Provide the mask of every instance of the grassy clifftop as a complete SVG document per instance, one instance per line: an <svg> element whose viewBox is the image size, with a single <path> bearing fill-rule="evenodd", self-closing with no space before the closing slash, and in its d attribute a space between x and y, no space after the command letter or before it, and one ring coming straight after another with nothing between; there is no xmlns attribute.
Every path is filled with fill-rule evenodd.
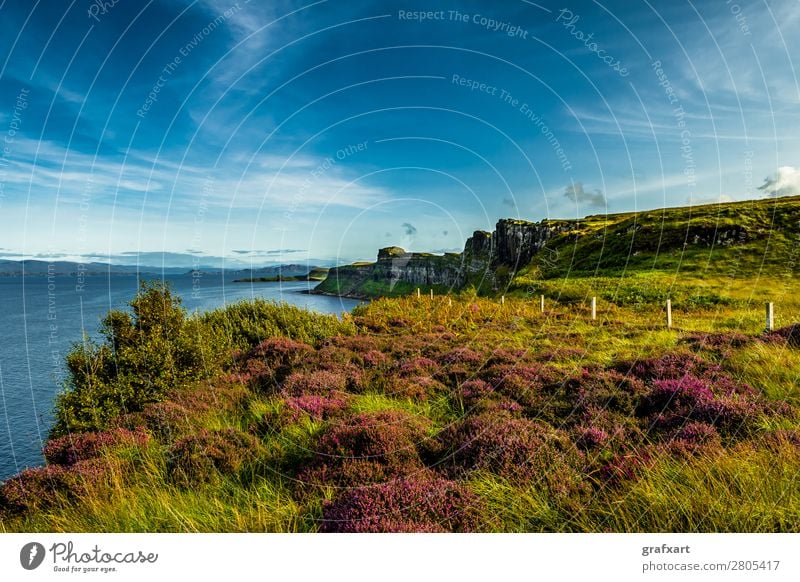
<svg viewBox="0 0 800 582"><path fill-rule="evenodd" d="M759 274L774 275L796 271L800 254L800 198L792 197L679 208L669 208L636 213L590 216L574 222L574 230L558 234L547 242L544 249L535 255L528 270L537 270L540 277L549 278L570 275L618 275L623 273L656 271L739 276L748 277Z"/></svg>
<svg viewBox="0 0 800 582"><path fill-rule="evenodd" d="M387 252L375 263L344 266L333 270L317 289L321 292L366 297L407 295L418 287L425 291L431 287L440 292L474 288L487 295L542 290L550 294L564 280L604 279L622 289L614 298L665 298L676 280L683 280L683 296L693 285L716 281L721 285L733 280L760 277L779 279L794 276L800 267L800 197L791 197L617 214L588 216L578 220L546 220L536 223L517 220L500 220L494 234L478 233L466 243L465 253L441 257L419 253L411 255L400 249ZM641 288L648 285L665 291L656 295Z"/></svg>

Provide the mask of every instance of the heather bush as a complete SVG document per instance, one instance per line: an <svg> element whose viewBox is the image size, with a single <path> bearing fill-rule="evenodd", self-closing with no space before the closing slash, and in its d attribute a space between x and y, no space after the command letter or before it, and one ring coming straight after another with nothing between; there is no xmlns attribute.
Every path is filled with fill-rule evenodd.
<svg viewBox="0 0 800 582"><path fill-rule="evenodd" d="M389 479L418 472L424 468L421 452L427 455L432 443L428 436L430 421L401 411L393 410L375 413L364 413L332 423L319 435L311 463L301 474L302 479L314 482L328 482L344 486L354 486L385 481Z"/></svg>
<svg viewBox="0 0 800 582"><path fill-rule="evenodd" d="M743 436L757 429L760 419L767 415L776 414L762 400L748 396L728 393L720 395L715 394L711 387L711 382L687 374L681 380L657 380L653 382L651 391L643 398L637 412L640 416L650 417L651 426L656 429L668 429L687 421L698 421L713 425L723 434L729 436Z"/></svg>
<svg viewBox="0 0 800 582"><path fill-rule="evenodd" d="M188 487L213 481L222 475L232 475L238 472L246 462L256 456L260 447L259 443L253 436L231 428L219 430L202 430L195 434L183 438L176 442L169 452L167 466L168 475L173 482L180 486Z"/></svg>
<svg viewBox="0 0 800 582"><path fill-rule="evenodd" d="M333 393L326 396L322 396L318 394L303 394L296 396L292 396L285 398L286 409L288 410L294 420L305 414L317 420L327 420L344 410L348 405L349 395L345 393Z"/></svg>
<svg viewBox="0 0 800 582"><path fill-rule="evenodd" d="M524 481L540 481L554 489L568 488L580 482L578 471L584 462L583 457L566 434L543 423L522 418L514 418L510 413L503 411L493 411L468 417L459 424L441 434L442 445L448 451L440 467L457 478L478 470Z"/></svg>
<svg viewBox="0 0 800 582"><path fill-rule="evenodd" d="M27 469L4 482L0 488L0 509L13 514L52 508L65 503L73 502L85 496L101 483L106 473L107 465L100 459L78 460L68 466L54 464L43 467Z"/></svg>
<svg viewBox="0 0 800 582"><path fill-rule="evenodd" d="M606 435L602 443L602 448L619 452L632 450L643 444L646 439L639 421L636 417L628 416L608 409L595 406L587 406L576 418L576 424L571 430L578 440L586 430ZM591 435L585 445L589 446Z"/></svg>
<svg viewBox="0 0 800 582"><path fill-rule="evenodd" d="M138 424L141 419L148 431L152 433L159 441L169 442L193 428L196 422L196 411L191 411L180 404L168 400L146 406L140 415L133 418L134 423ZM127 417L119 417L117 422L124 421Z"/></svg>
<svg viewBox="0 0 800 582"><path fill-rule="evenodd" d="M383 368L389 363L389 359L387 355L382 352L375 349L371 349L363 353L362 359L363 365L370 368Z"/></svg>
<svg viewBox="0 0 800 582"><path fill-rule="evenodd" d="M341 374L323 370L311 372L297 372L292 374L287 377L283 385L283 392L290 396L308 395L312 394L324 396L336 392L343 392L347 387L347 378Z"/></svg>
<svg viewBox="0 0 800 582"><path fill-rule="evenodd" d="M668 449L673 456L680 457L684 457L710 454L712 451L720 449L722 444L721 438L719 433L714 426L700 422L688 422L678 427L667 440L668 445Z"/></svg>
<svg viewBox="0 0 800 582"><path fill-rule="evenodd" d="M763 340L769 343L780 344L795 348L800 348L800 324L796 323L767 333L763 335Z"/></svg>
<svg viewBox="0 0 800 582"><path fill-rule="evenodd" d="M526 366L496 365L484 371L480 376L495 388L497 392L519 403L525 408L540 413L542 405L549 397L543 393L544 387L555 379L550 370L537 366Z"/></svg>
<svg viewBox="0 0 800 582"><path fill-rule="evenodd" d="M466 532L478 531L482 524L479 501L467 488L452 481L425 475L396 479L384 484L358 487L341 493L333 500L323 504L323 520L321 528L322 532L347 532L368 533L391 532L397 533Z"/></svg>
<svg viewBox="0 0 800 582"><path fill-rule="evenodd" d="M140 447L145 445L150 438L148 434L142 430L133 431L119 428L96 433L78 433L74 435L69 435L49 440L43 448L43 454L49 463L67 466L102 455L105 451L119 447Z"/></svg>
<svg viewBox="0 0 800 582"><path fill-rule="evenodd" d="M571 378L565 382L566 392L575 394L575 407L579 413L591 407L603 409L618 413L624 416L632 416L636 409L639 399L647 392L647 388L642 381L633 376L625 375L613 370L591 370L584 367L580 376Z"/></svg>
<svg viewBox="0 0 800 582"><path fill-rule="evenodd" d="M634 452L621 453L616 455L603 465L597 475L600 487L613 487L621 485L626 481L634 481L656 463L656 457L649 448L641 448Z"/></svg>
<svg viewBox="0 0 800 582"><path fill-rule="evenodd" d="M242 377L244 381L249 381L262 390L271 390L298 366L313 354L313 349L308 345L285 338L275 337L263 341L247 353L241 366Z"/></svg>
<svg viewBox="0 0 800 582"><path fill-rule="evenodd" d="M741 333L733 332L701 333L696 332L684 335L681 341L689 345L690 348L697 350L704 350L715 354L720 357L728 357L733 351L751 344L754 338Z"/></svg>
<svg viewBox="0 0 800 582"><path fill-rule="evenodd" d="M424 357L414 357L403 360L399 363L398 368L401 375L411 376L432 375L436 373L439 369L439 364L430 358Z"/></svg>
<svg viewBox="0 0 800 582"><path fill-rule="evenodd" d="M451 383L455 384L463 382L472 377L481 369L486 360L486 356L472 349L464 347L459 347L451 350L440 356L439 361L443 367L442 375L448 379Z"/></svg>
<svg viewBox="0 0 800 582"><path fill-rule="evenodd" d="M383 386L383 392L393 397L408 399L416 401L424 401L430 399L436 395L447 391L446 387L440 382L428 376L420 375L422 376L408 376L410 377L396 376L390 377L382 382Z"/></svg>
<svg viewBox="0 0 800 582"><path fill-rule="evenodd" d="M600 449L609 441L609 434L604 430L597 427L591 426L589 427L581 427L576 430L577 434L575 440L576 445L578 448L586 451Z"/></svg>

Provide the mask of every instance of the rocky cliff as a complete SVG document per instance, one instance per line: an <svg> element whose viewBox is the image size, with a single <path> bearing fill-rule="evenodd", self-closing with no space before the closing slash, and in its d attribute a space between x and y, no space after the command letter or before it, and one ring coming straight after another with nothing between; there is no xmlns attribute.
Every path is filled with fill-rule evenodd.
<svg viewBox="0 0 800 582"><path fill-rule="evenodd" d="M535 253L539 251L551 237L569 230L576 223L567 221L543 221L536 223L519 220L506 219L498 221L494 232L477 231L466 241L464 252L439 255L424 253L410 253L399 247L390 247L379 250L376 263L359 263L331 269L326 279L316 288L315 292L363 298L381 296L403 295L412 292L417 288L444 291L458 290L468 284L473 284L478 287L494 286L496 269L502 265L512 272L528 264Z"/></svg>
<svg viewBox="0 0 800 582"><path fill-rule="evenodd" d="M674 276L678 272L702 273L704 277L726 277L770 273L782 276L800 274L800 196L729 203L659 209L640 212L589 216L576 220L545 220L537 222L509 219L500 220L493 232L477 231L467 240L463 252L444 255L409 253L396 247L381 250L375 263L351 265L332 270L328 278L317 288L321 292L367 297L408 294L418 287L425 291L430 288L448 291L470 286L487 293L520 287L542 279L572 277L622 276L660 271Z"/></svg>

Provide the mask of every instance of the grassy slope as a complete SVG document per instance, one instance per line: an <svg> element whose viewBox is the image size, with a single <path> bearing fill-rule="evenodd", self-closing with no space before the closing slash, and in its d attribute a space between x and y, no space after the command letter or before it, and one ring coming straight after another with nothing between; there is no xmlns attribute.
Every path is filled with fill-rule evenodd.
<svg viewBox="0 0 800 582"><path fill-rule="evenodd" d="M448 304L446 300L386 299L360 309L355 318L357 336L317 342L313 357L292 369L303 374L322 368L358 382L344 388L344 409L329 417L320 419L308 414L286 417L288 396L262 377L249 375L243 369L192 385L168 397L185 416L156 423L160 430L146 446L114 448L100 456L105 467L103 479L76 493L72 490L29 512L3 514L3 531L317 531L321 526L325 503L339 499L344 491L334 482L311 483L298 473L310 463L325 431L355 415L380 411L400 411L429 422L428 433L435 436L475 414L452 391L468 377L480 377L491 364L488 354L497 349L523 349L518 366L543 365L557 372L556 383L595 365L605 370L620 362L693 350L708 362L721 362L732 379L750 384L770 402L800 402L800 350L754 340L741 344L723 338L720 346L703 348L692 343L693 332L735 329L755 339L761 332L760 318L742 306L692 310L675 314L680 331L664 331L659 310L621 307L600 302L600 322L588 322L586 306L551 304L543 315L535 302L514 298L501 307L496 301L465 297ZM579 478L588 489L555 492L543 477L520 479L491 467L455 478L480 501L478 530L499 531L797 531L800 508L800 447L782 442L770 445L770 434L777 429L798 429L797 419L754 417L750 434L724 437L722 447L682 457L667 453L662 435L650 435L658 453L648 470L612 485L599 476L603 464L618 453L635 457L642 448L611 445L587 452ZM200 482L188 487L174 479L176 441L222 428L253 434L258 443L235 468L214 469ZM418 356L429 357L445 370L422 372L439 378L443 383L428 390L409 390L386 379L404 376L398 369ZM456 346L473 350L482 357L457 380L452 380L443 355ZM577 428L562 411L549 420L554 430L576 437ZM387 362L368 365L363 357L368 346L386 355ZM540 412L527 410L522 416L536 418Z"/></svg>
<svg viewBox="0 0 800 582"><path fill-rule="evenodd" d="M621 293L628 293L626 279L632 278L630 294L640 294L647 285L668 286L679 277L684 295L690 286L704 287L711 278L720 286L739 279L751 280L762 277L777 281L793 276L800 265L800 198L789 197L732 203L662 209L631 213L589 216L580 220L560 220L551 222L578 224L578 228L553 238L514 279L506 290L505 277L501 276L499 291L516 291L530 287L534 281L550 281L544 285L551 291L559 280L605 277L622 284ZM345 266L336 271L316 289L324 293L357 295L362 297L399 296L415 291L415 285L397 285L391 288L378 277L363 270ZM499 290L485 284L480 291L492 294ZM482 278L478 272L473 283ZM434 256L430 260L445 260Z"/></svg>
<svg viewBox="0 0 800 582"><path fill-rule="evenodd" d="M572 259L533 265L513 280L505 304L466 293L452 299L390 298L362 307L341 327L326 318L305 321L301 313L240 307L208 316L208 324L223 330L242 355L213 374L165 394L157 415L149 408L130 425L142 422L151 436L146 445L109 447L100 454L103 478L63 484L39 497L47 501L23 511L0 508L0 529L7 531L319 531L326 512L346 502L353 469L337 464L314 474L328 434L366 414L399 413L403 422L380 420L378 433L391 444L395 427L424 421L424 438L411 441L420 457L395 459L390 446L391 470L419 475L429 470L475 499L477 518L469 528L445 514L405 516L413 528L474 529L492 531L798 531L800 508L800 348L784 341L766 341L763 335L763 301L775 300L777 326L793 324L800 313L800 285L791 274L798 200L783 200L676 210L586 219L581 237L554 239L553 249L577 249ZM722 376L707 381L715 391L730 384L753 387L734 396L714 396L721 416L703 418L704 429L716 439L687 453L684 442L641 409L658 389L651 380L642 380L644 393L622 391L626 378L638 381L634 372L613 376L622 363L669 356L689 370L691 355L722 367ZM487 418L486 434L502 434L505 423L547 422L548 438L568 450L584 441L587 430L600 427L607 435L620 426L624 436L585 448L578 460L549 461L523 477L486 455L450 465L446 446L458 437L449 430ZM179 444L224 429L234 429L255 439L244 453L233 450L211 469L197 460L215 457L201 447L188 465L200 481L188 486L175 476L186 459ZM673 224L658 236L673 243L685 239L686 221L706 234L711 225L745 227L749 234L767 228L769 235L731 246L650 250L654 225ZM245 356L263 337L277 335L305 341L313 350L280 373L259 368L261 357ZM496 382L498 370L515 377L514 368L544 371L547 383L525 377L507 391L478 398L462 389L468 379ZM297 411L296 385L302 397L332 408L323 414ZM673 297L675 329L666 331L661 300ZM478 354L473 362L453 361L451 354L459 348ZM588 299L598 296L599 321L589 322ZM360 486L377 478L362 466L356 473ZM497 350L515 350L507 364L497 363ZM586 394L603 404L594 413L585 408ZM523 444L514 439L495 450L514 450ZM538 294L547 296L547 312L539 313ZM695 423L690 408L678 426ZM365 450L354 454L382 459L384 455ZM597 378L610 380L599 390L592 381ZM445 449L418 445L430 439ZM398 529L398 523L381 522L383 529ZM722 422L728 412L737 420L733 425ZM505 405L514 422L496 410ZM631 232L637 253L629 254ZM304 382L287 381L292 372ZM620 470L609 480L609 466Z"/></svg>

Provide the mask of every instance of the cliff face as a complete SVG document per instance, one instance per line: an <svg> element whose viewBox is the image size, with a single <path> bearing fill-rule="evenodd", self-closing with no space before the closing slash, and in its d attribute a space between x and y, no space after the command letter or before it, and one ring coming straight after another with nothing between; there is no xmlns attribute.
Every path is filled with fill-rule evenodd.
<svg viewBox="0 0 800 582"><path fill-rule="evenodd" d="M554 236L575 228L576 223L567 221L543 221L536 223L519 220L503 219L497 223L493 238L492 266L504 265L515 271L527 265L535 254L543 248L546 242Z"/></svg>
<svg viewBox="0 0 800 582"><path fill-rule="evenodd" d="M424 253L410 253L399 247L389 247L379 250L376 262L344 266L329 270L328 278L316 288L316 292L357 297L367 297L408 294L418 287L426 288L460 289L470 281L478 286L494 284L494 268L503 265L515 271L529 263L533 255L554 235L569 229L570 222L544 221L537 223L506 219L498 222L495 232L477 231L466 241L464 252L439 255Z"/></svg>
<svg viewBox="0 0 800 582"><path fill-rule="evenodd" d="M443 255L436 255L424 253L410 253L399 247L390 247L379 250L377 262L342 266L330 270L326 279L315 288L315 292L363 298L381 296L404 295L419 287L425 288L460 289L465 283L465 273L462 254L450 253Z"/></svg>

